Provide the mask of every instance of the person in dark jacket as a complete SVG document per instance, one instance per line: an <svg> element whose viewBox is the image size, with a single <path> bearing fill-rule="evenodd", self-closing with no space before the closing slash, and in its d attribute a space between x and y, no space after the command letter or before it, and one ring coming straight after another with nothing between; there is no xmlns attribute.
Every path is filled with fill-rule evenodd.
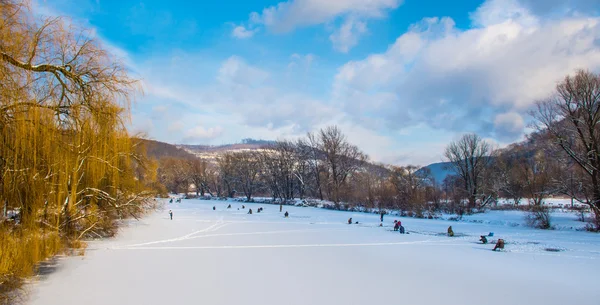
<svg viewBox="0 0 600 305"><path fill-rule="evenodd" d="M401 234L405 234L405 228L404 227L400 225L399 228L399 233Z"/></svg>
<svg viewBox="0 0 600 305"><path fill-rule="evenodd" d="M348 220L348 224L352 224L352 218L349 218Z"/></svg>
<svg viewBox="0 0 600 305"><path fill-rule="evenodd" d="M231 208L231 204L230 203L227 207L227 209L230 209Z"/></svg>
<svg viewBox="0 0 600 305"><path fill-rule="evenodd" d="M480 240L483 244L487 244L488 242L487 238L485 237L487 236L482 236L484 235L480 236Z"/></svg>
<svg viewBox="0 0 600 305"><path fill-rule="evenodd" d="M383 222L384 218L384 214L386 213L382 212L380 214L380 221Z"/></svg>
<svg viewBox="0 0 600 305"><path fill-rule="evenodd" d="M249 209L249 210L248 214L252 214L252 209Z"/></svg>
<svg viewBox="0 0 600 305"><path fill-rule="evenodd" d="M216 206L213 206L212 210L213 208L213 211L216 210Z"/></svg>
<svg viewBox="0 0 600 305"><path fill-rule="evenodd" d="M173 218L173 214L172 210L169 210L170 219L172 220Z"/></svg>
<svg viewBox="0 0 600 305"><path fill-rule="evenodd" d="M447 233L449 237L453 237L454 236L454 232L453 231L452 226L449 226L447 232Z"/></svg>
<svg viewBox="0 0 600 305"><path fill-rule="evenodd" d="M286 219L289 215L290 214L286 211L284 215L285 218L286 216Z"/></svg>

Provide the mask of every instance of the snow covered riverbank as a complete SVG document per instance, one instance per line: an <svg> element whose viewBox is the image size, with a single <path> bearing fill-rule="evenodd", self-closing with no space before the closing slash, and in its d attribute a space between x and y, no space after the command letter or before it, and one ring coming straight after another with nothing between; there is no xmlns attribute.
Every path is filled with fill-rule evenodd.
<svg viewBox="0 0 600 305"><path fill-rule="evenodd" d="M386 303L423 304L597 304L600 296L596 283L600 269L600 235L585 232L536 230L520 226L513 227L493 222L461 222L405 218L401 219L409 234L402 235L392 231L394 216L385 216L384 227L379 227L379 215L285 206L291 217L284 218L278 207L273 205L220 201L184 200L180 203L166 204L166 211L158 212L124 228L116 239L90 243L85 257L71 257L60 260L58 269L43 280L31 286L29 304L261 304L361 304ZM491 252L492 245L477 244L479 235L495 232L493 239L504 238L507 242L505 252ZM448 238L443 233L450 224L459 237ZM168 220L167 209L173 209L174 219ZM360 223L351 225L345 223L349 217ZM265 208L261 214L255 211L260 205ZM255 213L251 215L245 213L251 207ZM546 249L555 249L561 252L550 252Z"/></svg>

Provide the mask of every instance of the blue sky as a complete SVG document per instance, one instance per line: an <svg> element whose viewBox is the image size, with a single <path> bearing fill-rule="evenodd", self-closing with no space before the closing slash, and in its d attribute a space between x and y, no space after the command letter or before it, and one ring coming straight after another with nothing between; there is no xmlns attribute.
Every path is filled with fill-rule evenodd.
<svg viewBox="0 0 600 305"><path fill-rule="evenodd" d="M295 138L328 125L339 125L350 140L368 153L372 160L396 164L425 164L441 161L444 146L466 132L476 132L500 146L523 139L530 119L527 114L536 100L546 98L562 78L580 68L600 72L600 0L330 0L246 1L76 0L39 0L33 6L41 15L66 15L75 23L93 29L98 39L128 66L132 74L141 80L144 90L132 110L131 131L144 133L151 138L172 143L201 144L219 144L235 142L247 137L269 139Z"/></svg>

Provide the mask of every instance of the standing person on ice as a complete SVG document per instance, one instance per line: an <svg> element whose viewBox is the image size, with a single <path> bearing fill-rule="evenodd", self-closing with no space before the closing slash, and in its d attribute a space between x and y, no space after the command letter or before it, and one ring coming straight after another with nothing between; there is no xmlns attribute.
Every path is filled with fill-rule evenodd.
<svg viewBox="0 0 600 305"><path fill-rule="evenodd" d="M384 216L385 213L382 211L380 213L380 221L383 222Z"/></svg>
<svg viewBox="0 0 600 305"><path fill-rule="evenodd" d="M173 218L173 214L172 210L169 210L170 220L174 219Z"/></svg>

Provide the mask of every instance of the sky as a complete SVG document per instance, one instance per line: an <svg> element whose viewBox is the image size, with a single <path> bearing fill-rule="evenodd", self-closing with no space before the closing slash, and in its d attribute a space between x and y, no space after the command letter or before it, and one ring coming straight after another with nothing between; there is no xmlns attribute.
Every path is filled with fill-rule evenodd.
<svg viewBox="0 0 600 305"><path fill-rule="evenodd" d="M475 132L499 147L522 140L530 130L531 119L528 113L537 101L549 97L559 81L581 68L600 73L600 0L287 0L223 0L217 1L147 0L36 0L32 6L40 15L64 15L72 22L92 30L97 39L127 66L132 76L140 80L144 94L138 94L131 115L130 130L156 140L177 144L222 144L239 142L243 138L268 139L294 139L329 125L338 125L351 142L367 153L373 161L399 165L423 165L442 161L445 146L465 133Z"/></svg>

